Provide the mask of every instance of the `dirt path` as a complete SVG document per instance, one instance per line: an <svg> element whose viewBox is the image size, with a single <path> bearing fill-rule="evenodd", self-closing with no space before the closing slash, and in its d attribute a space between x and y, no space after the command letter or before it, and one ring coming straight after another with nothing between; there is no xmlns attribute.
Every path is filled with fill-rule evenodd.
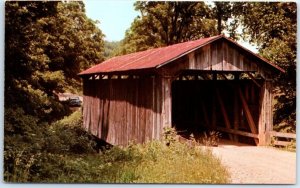
<svg viewBox="0 0 300 188"><path fill-rule="evenodd" d="M222 163L227 167L231 175L231 183L234 184L296 184L296 153L284 151L268 147L242 146L237 146L225 144L218 147L212 147L212 152L221 159Z"/></svg>

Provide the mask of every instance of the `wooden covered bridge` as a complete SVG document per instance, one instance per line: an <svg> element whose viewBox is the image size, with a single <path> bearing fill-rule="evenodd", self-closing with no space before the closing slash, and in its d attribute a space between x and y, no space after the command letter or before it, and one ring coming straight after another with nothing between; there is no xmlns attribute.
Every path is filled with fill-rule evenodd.
<svg viewBox="0 0 300 188"><path fill-rule="evenodd" d="M222 35L192 41L111 58L78 74L83 78L83 122L85 129L101 139L113 145L127 145L131 140L140 143L150 140L162 138L163 127L174 126L184 137L192 133L197 137L204 130L216 130L223 133L223 137L236 141L252 143L258 145L267 145L270 141L270 132L273 128L272 105L272 78L277 74L284 71L279 67L246 49L230 39Z"/></svg>

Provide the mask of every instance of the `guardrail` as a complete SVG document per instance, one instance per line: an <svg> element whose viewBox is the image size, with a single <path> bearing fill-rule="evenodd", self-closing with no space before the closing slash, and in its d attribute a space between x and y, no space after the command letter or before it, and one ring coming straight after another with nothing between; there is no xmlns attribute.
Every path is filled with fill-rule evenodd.
<svg viewBox="0 0 300 188"><path fill-rule="evenodd" d="M292 133L285 133L273 131L270 132L271 137L275 137L284 138L296 139L296 134ZM275 145L282 146L286 146L290 144L292 142L288 141L282 141L276 140L272 143Z"/></svg>

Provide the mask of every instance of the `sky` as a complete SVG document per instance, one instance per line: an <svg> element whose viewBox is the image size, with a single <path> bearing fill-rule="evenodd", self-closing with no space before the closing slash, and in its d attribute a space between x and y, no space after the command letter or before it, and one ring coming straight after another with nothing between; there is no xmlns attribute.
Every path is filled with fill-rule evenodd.
<svg viewBox="0 0 300 188"><path fill-rule="evenodd" d="M135 11L133 6L134 2L133 0L84 0L86 11L87 16L92 19L100 21L99 27L105 35L105 39L109 41L118 41L124 38L125 34L125 31L129 28L135 17L139 15L139 12Z"/></svg>
<svg viewBox="0 0 300 188"><path fill-rule="evenodd" d="M135 1L133 0L84 0L86 11L87 16L93 20L97 20L100 21L99 27L105 35L105 40L112 41L119 41L123 39L125 35L125 31L129 28L135 17L139 15L139 12L134 10L134 6L133 5ZM238 41L238 43L256 53L257 53L256 47L246 42L242 41Z"/></svg>

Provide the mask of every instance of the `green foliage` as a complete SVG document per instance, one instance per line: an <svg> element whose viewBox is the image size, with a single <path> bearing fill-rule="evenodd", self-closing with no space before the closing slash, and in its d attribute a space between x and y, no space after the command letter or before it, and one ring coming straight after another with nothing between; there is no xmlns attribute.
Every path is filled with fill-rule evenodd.
<svg viewBox="0 0 300 188"><path fill-rule="evenodd" d="M215 28L216 22L212 17L210 8L203 2L153 2L155 1L145 2L135 2L135 9L141 11L141 16L136 17L131 26L126 32L125 37L121 44L119 54L126 54L132 52L140 51L152 48L164 46L186 41L214 35L217 34L216 27Z"/></svg>
<svg viewBox="0 0 300 188"><path fill-rule="evenodd" d="M104 58L107 59L108 59L116 55L117 54L120 47L120 41L104 41Z"/></svg>
<svg viewBox="0 0 300 188"><path fill-rule="evenodd" d="M220 167L220 161L213 156L209 150L204 150L198 147L191 147L185 144L175 142L169 146L167 146L159 142L152 142L147 145L143 151L146 153L146 160L143 160L141 164L137 167L137 174L139 175L139 179L134 182L143 183L198 183L213 184L228 183L228 175L226 171L223 167Z"/></svg>
<svg viewBox="0 0 300 188"><path fill-rule="evenodd" d="M213 19L214 17L217 21L217 26L218 34L221 34L222 32L226 27L226 23L231 16L233 10L232 9L232 3L228 2L214 2L214 7L212 9Z"/></svg>
<svg viewBox="0 0 300 188"><path fill-rule="evenodd" d="M60 162L64 164L63 161L59 161L57 158L64 155L85 154L92 154L97 152L96 139L91 135L82 129L82 117L79 111L74 112L72 115L54 123L50 126L45 123L41 123L34 117L26 114L21 108L15 109L6 109L5 114L5 126L4 149L4 177L5 181L14 182L30 182L37 178L44 173L45 168L54 168L48 171L56 170L52 165L61 165ZM47 167L48 164L51 167Z"/></svg>
<svg viewBox="0 0 300 188"><path fill-rule="evenodd" d="M46 138L46 142L44 146L44 150L53 153L57 153L61 154L70 153L80 154L87 153L96 153L96 141L94 137L86 132L82 127L82 116L80 111L75 111L74 113L67 117L54 123L47 127Z"/></svg>
<svg viewBox="0 0 300 188"><path fill-rule="evenodd" d="M103 33L95 26L95 22L87 18L85 14L84 6L82 2L74 2L64 3L60 2L26 1L7 1L5 4L5 87L5 107L21 107L27 114L35 116L45 121L54 121L67 113L63 105L59 103L53 92L62 92L66 90L76 92L81 89L80 79L77 74L99 60L103 60Z"/></svg>
<svg viewBox="0 0 300 188"><path fill-rule="evenodd" d="M286 72L286 73L275 75L275 85L274 90L277 103L275 105L274 123L276 124L275 128L279 131L285 129L290 129L289 132L294 132L296 129L296 39L297 17L296 11L297 7L295 2L254 2L250 3L244 2L238 2L233 4L234 13L237 24L241 24L243 27L243 38L247 38L253 43L259 46L259 53L264 57L283 68Z"/></svg>
<svg viewBox="0 0 300 188"><path fill-rule="evenodd" d="M222 168L219 160L214 157L210 151L180 143L172 138L172 143L168 146L164 143L157 141L150 142L142 145L138 144L131 144L125 148L115 147L105 149L98 153L95 138L82 129L82 119L80 111L75 112L69 116L48 126L40 126L37 121L31 116L26 115L21 109L14 110L8 110L5 116L5 128L7 133L5 137L4 164L4 180L7 182L30 182L65 183L227 183L228 179L228 174L223 166ZM14 135L15 129L19 127L23 129L26 135ZM171 136L173 132L171 128L166 134ZM14 118L10 119L11 115L17 115L18 119Z"/></svg>
<svg viewBox="0 0 300 188"><path fill-rule="evenodd" d="M170 127L164 127L163 130L163 137L166 144L168 146L172 144L177 141L176 137L177 135L176 130L174 128Z"/></svg>

